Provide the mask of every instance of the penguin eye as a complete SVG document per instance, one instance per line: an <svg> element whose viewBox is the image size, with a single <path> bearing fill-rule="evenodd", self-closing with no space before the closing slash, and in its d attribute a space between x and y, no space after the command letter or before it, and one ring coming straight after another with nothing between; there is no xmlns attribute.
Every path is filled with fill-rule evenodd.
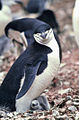
<svg viewBox="0 0 79 120"><path fill-rule="evenodd" d="M33 100L35 101L32 101L32 106L34 107L39 105L39 104L37 100Z"/></svg>
<svg viewBox="0 0 79 120"><path fill-rule="evenodd" d="M38 103L33 104L35 103L32 104L33 107L38 106Z"/></svg>

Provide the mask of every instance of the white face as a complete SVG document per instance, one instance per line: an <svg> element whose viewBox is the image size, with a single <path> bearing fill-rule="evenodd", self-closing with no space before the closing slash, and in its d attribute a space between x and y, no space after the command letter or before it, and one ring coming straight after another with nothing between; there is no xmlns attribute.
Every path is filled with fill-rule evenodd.
<svg viewBox="0 0 79 120"><path fill-rule="evenodd" d="M51 29L47 30L46 32L34 34L34 37L36 41L37 42L43 45L47 45L52 39L53 34L53 30ZM46 36L44 39L42 36L44 33Z"/></svg>

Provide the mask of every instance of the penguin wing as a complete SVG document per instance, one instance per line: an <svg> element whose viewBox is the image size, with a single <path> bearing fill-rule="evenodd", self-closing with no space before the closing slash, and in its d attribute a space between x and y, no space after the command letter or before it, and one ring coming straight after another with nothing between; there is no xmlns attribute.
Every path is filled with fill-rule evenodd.
<svg viewBox="0 0 79 120"><path fill-rule="evenodd" d="M41 74L45 69L47 66L47 55L44 56L38 61L31 64L27 64L25 67L24 74L24 82L21 89L19 93L17 94L16 99L18 99L25 95L26 92L28 91L32 84L36 76L37 75Z"/></svg>
<svg viewBox="0 0 79 120"><path fill-rule="evenodd" d="M38 62L37 64L33 66L32 64L32 66L30 65L26 66L24 73L24 82L22 87L20 91L16 97L16 99L18 99L25 95L26 92L28 91L32 84L34 80L38 70L41 63L42 62Z"/></svg>

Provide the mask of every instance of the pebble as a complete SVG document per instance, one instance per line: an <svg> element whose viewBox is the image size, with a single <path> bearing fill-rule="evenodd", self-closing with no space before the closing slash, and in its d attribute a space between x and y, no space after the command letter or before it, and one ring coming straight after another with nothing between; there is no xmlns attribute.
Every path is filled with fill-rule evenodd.
<svg viewBox="0 0 79 120"><path fill-rule="evenodd" d="M0 117L4 117L2 116L6 117L6 113L5 112L0 110Z"/></svg>
<svg viewBox="0 0 79 120"><path fill-rule="evenodd" d="M18 112L13 112L13 116L14 114L15 116L19 114Z"/></svg>
<svg viewBox="0 0 79 120"><path fill-rule="evenodd" d="M65 113L66 109L67 108L64 108L60 109L60 111L61 113Z"/></svg>
<svg viewBox="0 0 79 120"><path fill-rule="evenodd" d="M79 112L77 112L75 118L75 120L79 120Z"/></svg>
<svg viewBox="0 0 79 120"><path fill-rule="evenodd" d="M74 106L70 106L69 108L68 106L68 110L72 112L78 111L76 110L78 109Z"/></svg>
<svg viewBox="0 0 79 120"><path fill-rule="evenodd" d="M66 103L66 105L71 105L72 103L71 99L70 101L69 99Z"/></svg>
<svg viewBox="0 0 79 120"><path fill-rule="evenodd" d="M23 113L25 114L22 116L26 117L30 114L26 113Z"/></svg>
<svg viewBox="0 0 79 120"><path fill-rule="evenodd" d="M62 95L72 91L72 88L68 88L66 89L62 89L57 93L60 94Z"/></svg>
<svg viewBox="0 0 79 120"><path fill-rule="evenodd" d="M53 110L52 112L53 116L59 116L60 115L58 111L57 110Z"/></svg>
<svg viewBox="0 0 79 120"><path fill-rule="evenodd" d="M79 102L73 102L73 105L78 106L79 106Z"/></svg>
<svg viewBox="0 0 79 120"><path fill-rule="evenodd" d="M7 116L11 118L12 116L13 118L13 114L11 113L7 113Z"/></svg>
<svg viewBox="0 0 79 120"><path fill-rule="evenodd" d="M68 99L66 100L72 100L72 97L70 96L65 97Z"/></svg>
<svg viewBox="0 0 79 120"><path fill-rule="evenodd" d="M73 104L77 106L79 106L79 99L73 99Z"/></svg>
<svg viewBox="0 0 79 120"><path fill-rule="evenodd" d="M67 115L64 115L56 117L56 119L61 120L69 120L69 117Z"/></svg>

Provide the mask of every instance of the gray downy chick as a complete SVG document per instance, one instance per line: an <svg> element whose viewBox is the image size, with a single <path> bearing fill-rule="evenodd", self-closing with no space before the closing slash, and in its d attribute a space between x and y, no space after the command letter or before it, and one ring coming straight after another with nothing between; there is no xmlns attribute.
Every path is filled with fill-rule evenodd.
<svg viewBox="0 0 79 120"><path fill-rule="evenodd" d="M45 110L49 110L50 109L50 105L46 97L47 96L40 96L36 98L31 102L30 109L31 110L36 111L40 111L40 110L44 111Z"/></svg>

